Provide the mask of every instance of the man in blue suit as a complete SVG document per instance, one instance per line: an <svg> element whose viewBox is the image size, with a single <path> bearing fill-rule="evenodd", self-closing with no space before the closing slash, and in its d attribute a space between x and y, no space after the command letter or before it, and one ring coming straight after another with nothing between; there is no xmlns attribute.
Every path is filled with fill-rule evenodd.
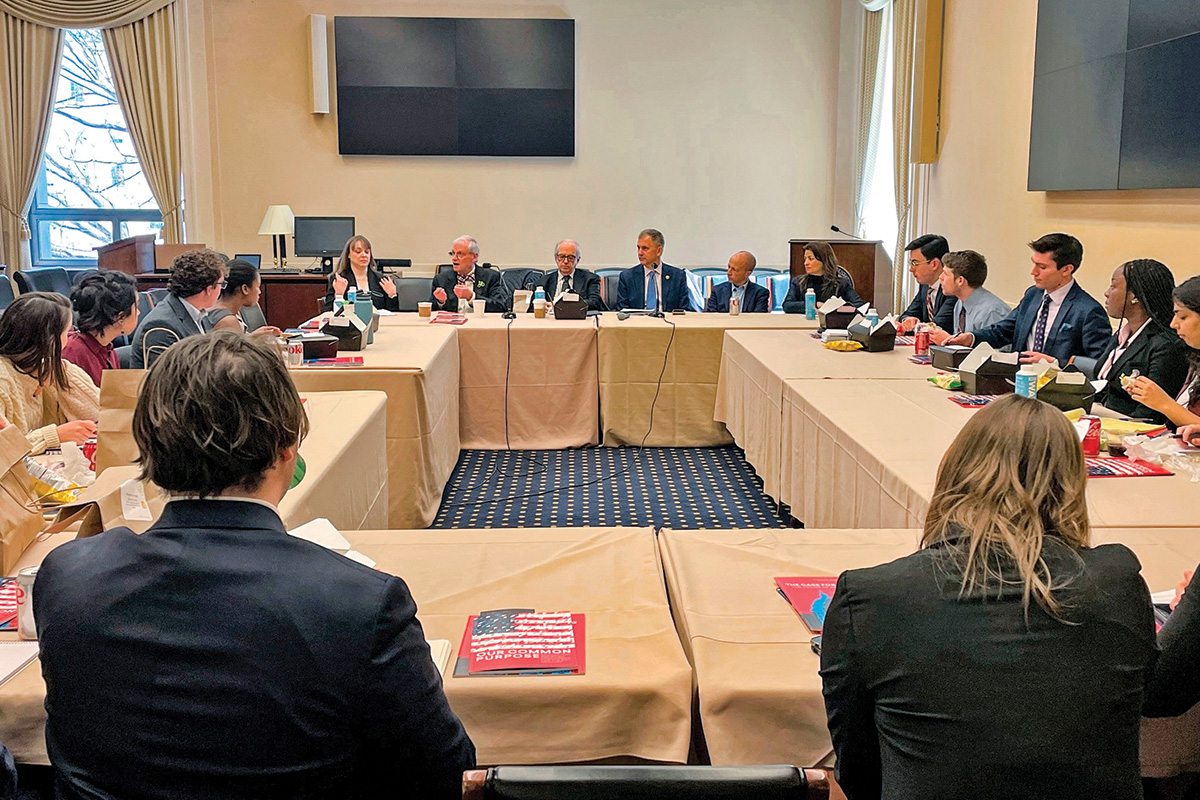
<svg viewBox="0 0 1200 800"><path fill-rule="evenodd" d="M637 245L639 265L625 270L619 275L617 310L634 309L660 310L666 312L690 308L686 274L682 269L663 263L661 258L664 247L664 236L656 229L645 229L639 235Z"/></svg>
<svg viewBox="0 0 1200 800"><path fill-rule="evenodd" d="M749 251L740 251L729 258L727 266L728 281L714 286L705 306L705 312L729 313L731 297L737 295L741 312L769 313L769 291L753 282L752 274L756 264L756 258Z"/></svg>
<svg viewBox="0 0 1200 800"><path fill-rule="evenodd" d="M914 330L919 323L933 323L943 330L953 330L953 312L956 300L943 292L940 282L943 265L942 258L950 251L947 239L938 234L927 234L910 241L905 248L911 273L918 284L918 291L909 306L900 316L899 333L908 333Z"/></svg>
<svg viewBox="0 0 1200 800"><path fill-rule="evenodd" d="M276 509L292 481L308 419L286 368L272 346L241 333L218 331L185 339L167 350L149 371L131 421L143 475L172 495L159 520L140 536L124 526L63 544L44 558L33 597L46 690L46 744L60 798L279 798L461 798L462 771L475 765L475 748L447 702L406 582L287 533Z"/></svg>
<svg viewBox="0 0 1200 800"><path fill-rule="evenodd" d="M1084 247L1074 236L1051 232L1030 243L1034 286L1030 287L1017 307L1005 318L987 327L951 337L948 343L972 346L978 342L986 342L996 348L1021 352L1021 363L1054 360L1064 366L1072 356L1099 358L1113 333L1104 308L1075 282L1073 275L1082 261Z"/></svg>

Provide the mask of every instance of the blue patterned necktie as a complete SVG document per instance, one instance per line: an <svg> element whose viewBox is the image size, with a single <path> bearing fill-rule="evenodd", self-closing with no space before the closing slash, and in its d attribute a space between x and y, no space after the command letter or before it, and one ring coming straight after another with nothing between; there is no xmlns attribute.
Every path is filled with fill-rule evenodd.
<svg viewBox="0 0 1200 800"><path fill-rule="evenodd" d="M1044 296L1035 325L1033 351L1041 353L1045 345L1046 330L1049 310L1051 302L1051 295L1047 292Z"/></svg>
<svg viewBox="0 0 1200 800"><path fill-rule="evenodd" d="M649 310L657 310L657 299L656 270L650 270L649 277L647 283L645 308Z"/></svg>

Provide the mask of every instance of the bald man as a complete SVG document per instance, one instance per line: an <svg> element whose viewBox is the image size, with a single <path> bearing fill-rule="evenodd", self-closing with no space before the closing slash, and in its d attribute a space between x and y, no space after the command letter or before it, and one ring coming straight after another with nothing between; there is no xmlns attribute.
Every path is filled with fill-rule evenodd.
<svg viewBox="0 0 1200 800"><path fill-rule="evenodd" d="M705 312L729 313L731 297L738 296L741 313L769 313L769 291L750 280L756 264L756 258L749 251L739 251L731 256L727 265L727 273L728 281L714 286L705 306Z"/></svg>
<svg viewBox="0 0 1200 800"><path fill-rule="evenodd" d="M572 292L578 295L585 303L588 311L602 311L606 310L601 291L601 281L595 273L579 267L581 260L581 249L574 240L562 240L556 244L554 256L557 269L548 273L541 282L548 299L555 302L563 293Z"/></svg>

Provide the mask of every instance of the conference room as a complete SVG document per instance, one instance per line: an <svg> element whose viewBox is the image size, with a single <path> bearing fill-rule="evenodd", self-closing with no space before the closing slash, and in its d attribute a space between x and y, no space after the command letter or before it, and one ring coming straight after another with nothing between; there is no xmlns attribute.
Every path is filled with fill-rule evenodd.
<svg viewBox="0 0 1200 800"><path fill-rule="evenodd" d="M1200 268L1193 263L1200 177L1188 89L1200 74L1200 21L1185 0L751 0L742 3L606 0L342 0L0 0L0 131L0 568L0 797L724 797L1200 797L1200 740L1192 572L1200 561Z"/></svg>

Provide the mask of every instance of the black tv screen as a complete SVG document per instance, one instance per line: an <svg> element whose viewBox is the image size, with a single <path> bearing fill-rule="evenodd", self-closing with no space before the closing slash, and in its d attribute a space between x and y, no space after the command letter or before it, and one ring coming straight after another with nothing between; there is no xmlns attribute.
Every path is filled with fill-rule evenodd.
<svg viewBox="0 0 1200 800"><path fill-rule="evenodd" d="M567 19L501 19L334 17L339 153L358 155L574 156L575 21Z"/></svg>
<svg viewBox="0 0 1200 800"><path fill-rule="evenodd" d="M1196 103L1196 86L1200 84L1200 3L1195 0L1039 0L1028 182L1029 191L1200 187L1200 103Z"/></svg>

